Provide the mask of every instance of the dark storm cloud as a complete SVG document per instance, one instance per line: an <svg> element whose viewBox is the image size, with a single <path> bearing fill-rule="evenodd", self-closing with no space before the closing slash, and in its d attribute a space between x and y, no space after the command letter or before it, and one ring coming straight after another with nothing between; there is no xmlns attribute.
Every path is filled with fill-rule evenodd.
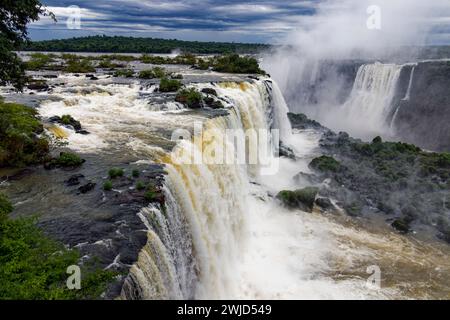
<svg viewBox="0 0 450 320"><path fill-rule="evenodd" d="M220 31L224 34L218 36L238 40L252 41L252 39L263 41L272 39L293 29L301 17L315 14L315 5L319 0L299 1L272 1L266 0L254 1L194 0L190 1L152 0L107 0L102 1L72 0L44 0L43 2L57 15L59 22L55 25L46 19L32 26L32 34L33 38L50 38L58 34L74 35L81 34L99 34L156 35L176 37L180 35L185 37L191 33L198 36L201 32L214 38L213 32ZM82 9L82 30L67 30L65 23L69 11L68 7L75 5Z"/></svg>
<svg viewBox="0 0 450 320"><path fill-rule="evenodd" d="M221 0L78 0L41 0L58 18L59 22L55 24L48 19L43 19L31 26L31 35L33 39L44 39L101 34L172 38L191 40L238 41L251 42L277 42L288 33L311 24L316 16L321 3L334 8L339 8L353 1L358 4L360 0L283 0L227 1ZM450 43L450 34L448 30L450 23L450 6L443 5L427 23L435 27L430 42L435 43ZM68 7L74 5L81 8L82 25L80 30L69 30L66 26L67 15L71 12ZM423 0L410 0L415 3ZM433 0L437 2L446 0Z"/></svg>

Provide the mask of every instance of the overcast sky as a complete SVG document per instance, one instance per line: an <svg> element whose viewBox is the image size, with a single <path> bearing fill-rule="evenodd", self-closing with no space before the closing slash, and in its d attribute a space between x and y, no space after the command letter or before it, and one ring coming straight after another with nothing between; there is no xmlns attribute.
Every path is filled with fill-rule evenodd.
<svg viewBox="0 0 450 320"><path fill-rule="evenodd" d="M149 37L172 38L187 40L253 42L278 43L286 35L301 27L307 27L308 21L312 21L318 13L318 7L320 3L327 0L284 1L268 0L245 1L227 0L173 0L43 0L42 2L57 16L58 20L56 24L45 18L30 27L30 35L33 40L49 39L101 34ZM448 2L448 8L436 10L432 16L428 16L426 23L433 27L428 42L435 44L450 44L450 0L443 0ZM76 11L68 7L77 5L81 10L81 29L74 30L68 29L66 24L68 15ZM327 1L339 8L340 0ZM432 3L439 0L429 0L424 3Z"/></svg>

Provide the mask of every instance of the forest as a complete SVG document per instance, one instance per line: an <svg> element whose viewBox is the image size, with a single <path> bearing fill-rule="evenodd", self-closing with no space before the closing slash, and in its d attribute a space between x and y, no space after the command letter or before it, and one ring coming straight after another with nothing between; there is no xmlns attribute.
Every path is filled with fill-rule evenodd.
<svg viewBox="0 0 450 320"><path fill-rule="evenodd" d="M179 50L185 53L208 54L225 54L229 53L248 54L255 54L271 47L265 44L256 44L234 43L186 41L171 39L140 38L116 36L112 37L106 36L89 36L87 37L75 38L59 40L52 40L33 42L29 42L21 48L25 51L73 52L135 53L152 53L169 54L176 50Z"/></svg>

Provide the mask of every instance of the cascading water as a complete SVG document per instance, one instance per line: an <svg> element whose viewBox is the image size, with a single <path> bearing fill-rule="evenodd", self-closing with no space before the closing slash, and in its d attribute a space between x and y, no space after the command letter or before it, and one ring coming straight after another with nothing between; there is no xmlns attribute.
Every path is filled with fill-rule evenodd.
<svg viewBox="0 0 450 320"><path fill-rule="evenodd" d="M352 135L369 141L378 135L389 135L389 125L399 101L404 96L398 97L402 72L406 65L394 64L372 63L362 64L358 61L320 61L314 60L308 65L303 65L296 73L286 72L292 79L287 87L285 84L283 93L288 97L291 110L305 114L335 131L346 131Z"/></svg>
<svg viewBox="0 0 450 320"><path fill-rule="evenodd" d="M282 208L272 197L272 190L291 186L293 177L299 166L281 164L279 178L259 176L258 170L250 170L249 166L236 164L219 165L208 161L210 146L219 153L234 143L223 134L228 129L269 129L271 125L287 131L282 136L290 139L290 126L286 116L287 107L277 87L267 81L257 81L253 83L223 83L213 86L220 96L231 104L230 115L207 120L204 124L203 139L181 140L170 155L163 156L160 161L165 164L168 175L166 179L166 190L173 205L168 206L161 222L151 224L149 235L149 241L132 270L121 297L146 299L159 298L185 298L208 299L227 299L346 298L359 298L383 296L378 292L371 292L365 288L365 282L358 280L331 281L317 276L321 272L329 272L330 263L340 255L327 232L324 222L314 222L317 217L299 215ZM172 256L164 244L172 242L164 239L173 237L165 234L173 232L172 228L160 227L171 215L184 217L189 237L181 240L189 243L186 255L193 258L180 269L179 257ZM204 164L179 164L179 160L190 158L203 157ZM301 150L304 141L300 138L294 148ZM181 280L174 281L174 273L182 271ZM153 210L156 214L150 221L161 216L160 210ZM186 291L172 289L184 286L191 295L186 295ZM186 286L186 279L190 280ZM315 227L310 229L312 223Z"/></svg>
<svg viewBox="0 0 450 320"><path fill-rule="evenodd" d="M408 85L408 88L405 97L401 100L408 101L409 101L411 96L411 92L414 79L415 70L417 66L417 64L413 65L411 70L410 77Z"/></svg>
<svg viewBox="0 0 450 320"><path fill-rule="evenodd" d="M171 155L160 160L165 163L168 174L166 186L175 199L176 206L167 207L168 216L182 212L190 228L199 277L195 290L195 298L230 298L239 291L234 280L240 254L243 250L242 244L246 242L242 239L247 232L248 218L247 212L250 190L246 167L238 164L229 165L217 164L201 164L179 165L176 161L193 155L207 161L205 151L210 144L222 148L231 147L232 142L225 135L226 129L268 129L268 122L265 114L269 112L270 102L265 83L261 81L257 85L229 83L221 84L214 88L221 94L225 94L234 107L227 117L215 118L207 121L202 139L195 138L191 141L181 141ZM155 252L147 245L140 257L139 261L133 268L131 274L134 284L128 283L123 297L131 298L128 288L132 285L142 288L153 288L144 290L139 289L142 298L154 298L154 282L157 288L161 283L162 275L147 271L154 269L154 262L149 260L148 251ZM164 255L163 260L173 265L175 260ZM276 115L276 123L281 126L282 116ZM172 227L160 231L164 234L172 232ZM153 234L150 234L149 245L153 240ZM157 254L157 261L161 259L162 254ZM141 274L148 274L148 278L143 278ZM162 288L168 288L163 283ZM164 274L168 268L164 268Z"/></svg>
<svg viewBox="0 0 450 320"><path fill-rule="evenodd" d="M399 112L402 106L402 102L406 101L410 101L414 78L415 72L417 65L418 64L414 64L411 69L410 74L407 90L404 97L401 101L399 101L397 108L396 108L391 120L390 129L392 133L395 133L395 125L398 115Z"/></svg>
<svg viewBox="0 0 450 320"><path fill-rule="evenodd" d="M396 93L397 86L401 71L403 66L400 65L375 63L361 66L356 77L353 89L349 99L338 111L342 114L341 119L344 118L349 131L364 132L366 136L371 137L371 135L378 134L385 132L387 117L391 114L393 99Z"/></svg>

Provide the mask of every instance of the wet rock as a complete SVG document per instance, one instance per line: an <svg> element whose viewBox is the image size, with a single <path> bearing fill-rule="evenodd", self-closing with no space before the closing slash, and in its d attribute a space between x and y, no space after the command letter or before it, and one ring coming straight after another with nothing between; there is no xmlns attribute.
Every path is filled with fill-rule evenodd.
<svg viewBox="0 0 450 320"><path fill-rule="evenodd" d="M78 189L81 194L85 194L93 190L96 186L96 184L91 182L90 182L85 185L84 185L79 188Z"/></svg>
<svg viewBox="0 0 450 320"><path fill-rule="evenodd" d="M57 123L61 122L61 117L57 116L53 116L49 118L48 121L52 123Z"/></svg>
<svg viewBox="0 0 450 320"><path fill-rule="evenodd" d="M283 157L289 158L295 160L296 158L296 156L293 150L290 148L286 146L282 143L280 143L279 154L282 158Z"/></svg>
<svg viewBox="0 0 450 320"><path fill-rule="evenodd" d="M300 114L288 113L288 117L290 121L293 128L301 130L312 129L320 130L325 129L321 124L314 120L309 119L306 115L302 114Z"/></svg>
<svg viewBox="0 0 450 320"><path fill-rule="evenodd" d="M323 198L321 197L316 199L315 203L317 206L325 211L331 211L335 209L334 205L333 204L330 199L326 198Z"/></svg>
<svg viewBox="0 0 450 320"><path fill-rule="evenodd" d="M55 162L52 161L44 163L44 169L49 170L53 170L57 168L57 164Z"/></svg>
<svg viewBox="0 0 450 320"><path fill-rule="evenodd" d="M56 116L51 117L49 118L49 122L53 123L57 123L63 125L67 127L73 128L74 131L79 134L86 135L90 134L88 131L83 129L80 122L69 115L63 115L62 117Z"/></svg>
<svg viewBox="0 0 450 320"><path fill-rule="evenodd" d="M220 100L216 100L206 106L210 107L208 108L217 109L221 109L225 108L223 104Z"/></svg>
<svg viewBox="0 0 450 320"><path fill-rule="evenodd" d="M26 168L28 169L23 169L16 172L9 176L2 176L0 179L0 180L5 181L5 180L12 181L18 181L34 173L34 170L30 169Z"/></svg>
<svg viewBox="0 0 450 320"><path fill-rule="evenodd" d="M84 178L84 175L80 174L77 174L72 176L67 180L65 182L67 186L75 186L81 184L80 179Z"/></svg>
<svg viewBox="0 0 450 320"><path fill-rule="evenodd" d="M409 232L410 230L410 223L404 219L396 219L391 225L392 227L401 233L405 234Z"/></svg>
<svg viewBox="0 0 450 320"><path fill-rule="evenodd" d="M218 95L216 90L211 88L205 88L201 90L201 92L208 95L212 95L217 97Z"/></svg>
<svg viewBox="0 0 450 320"><path fill-rule="evenodd" d="M300 184L307 185L315 185L321 182L322 181L317 175L301 172L294 176L294 181Z"/></svg>
<svg viewBox="0 0 450 320"><path fill-rule="evenodd" d="M30 90L41 91L45 91L49 89L49 85L44 81L36 81L28 84L27 87Z"/></svg>

